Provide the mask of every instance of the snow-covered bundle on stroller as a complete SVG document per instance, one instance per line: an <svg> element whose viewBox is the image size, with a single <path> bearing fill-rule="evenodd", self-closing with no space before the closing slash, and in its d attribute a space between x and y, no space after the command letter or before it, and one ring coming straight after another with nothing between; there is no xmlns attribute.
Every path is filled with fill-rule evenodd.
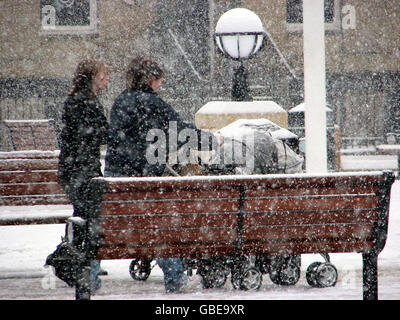
<svg viewBox="0 0 400 320"><path fill-rule="evenodd" d="M301 173L304 160L302 156L296 153L286 142L299 139L296 135L266 119L239 119L218 131L224 136L224 143L211 157L209 161L203 164L204 168L203 174L261 174L284 173Z"/></svg>

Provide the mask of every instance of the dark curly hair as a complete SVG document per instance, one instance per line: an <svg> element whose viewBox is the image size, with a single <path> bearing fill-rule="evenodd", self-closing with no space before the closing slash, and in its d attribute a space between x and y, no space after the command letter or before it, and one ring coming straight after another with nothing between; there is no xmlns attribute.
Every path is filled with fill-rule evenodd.
<svg viewBox="0 0 400 320"><path fill-rule="evenodd" d="M105 66L103 62L89 59L80 62L77 67L72 81L72 90L69 95L72 96L78 92L82 92L90 96L94 93L92 92L93 86L93 81L95 77L101 70Z"/></svg>
<svg viewBox="0 0 400 320"><path fill-rule="evenodd" d="M138 90L144 90L148 85L148 81L155 77L158 81L158 79L162 78L164 73L157 63L148 59L144 59L143 57L137 57L132 60L129 65L126 74L126 85L127 89Z"/></svg>

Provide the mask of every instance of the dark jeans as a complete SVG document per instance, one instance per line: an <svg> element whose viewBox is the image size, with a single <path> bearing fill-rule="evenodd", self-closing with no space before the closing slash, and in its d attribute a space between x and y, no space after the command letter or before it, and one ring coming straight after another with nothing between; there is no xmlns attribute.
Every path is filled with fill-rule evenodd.
<svg viewBox="0 0 400 320"><path fill-rule="evenodd" d="M185 285L187 281L187 277L184 272L184 268L180 258L159 258L155 260L162 270L164 274L164 282L165 288L167 292L177 292L181 290Z"/></svg>

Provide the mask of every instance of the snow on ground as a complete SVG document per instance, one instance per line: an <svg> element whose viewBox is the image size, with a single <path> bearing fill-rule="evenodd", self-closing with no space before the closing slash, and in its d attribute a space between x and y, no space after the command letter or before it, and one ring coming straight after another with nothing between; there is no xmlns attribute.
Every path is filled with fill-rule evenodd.
<svg viewBox="0 0 400 320"><path fill-rule="evenodd" d="M315 261L324 261L320 255L302 255L302 266L300 282L293 286L280 286L273 284L268 275L264 275L261 288L257 291L242 291L233 289L229 279L222 288L207 289L196 289L180 294L166 294L164 290L162 271L156 265L146 282L133 281L128 272L130 260L110 260L102 261L102 267L108 271L109 275L102 277L103 287L91 299L96 300L278 300L357 300L362 299L362 262L361 254L351 253L331 254L331 262L338 268L339 278L335 287L329 288L313 288L308 285L305 278L305 272L309 264ZM52 269L43 267L47 255L53 252L61 237L64 233L64 224L52 225L6 226L0 226L0 300L29 300L33 299L48 300L74 300L74 289L69 287L63 282L54 276ZM379 256L378 264L379 276L379 299L388 300L400 300L400 180L396 180L392 188L391 195L388 238L384 249ZM56 211L65 212L73 208L69 206L40 206L36 207L19 207L16 211L29 210L30 214L34 214L34 210L52 213Z"/></svg>

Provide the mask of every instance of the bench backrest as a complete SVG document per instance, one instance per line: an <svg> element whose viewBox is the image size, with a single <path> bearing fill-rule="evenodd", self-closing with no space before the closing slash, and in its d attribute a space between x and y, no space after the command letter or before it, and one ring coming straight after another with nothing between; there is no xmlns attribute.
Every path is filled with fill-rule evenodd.
<svg viewBox="0 0 400 320"><path fill-rule="evenodd" d="M61 186L57 182L58 155L58 151L52 152L44 152L36 151L27 152L0 152L0 206L19 205L35 205L58 204L69 204L69 201Z"/></svg>
<svg viewBox="0 0 400 320"><path fill-rule="evenodd" d="M299 174L293 175L235 176L152 178L94 178L93 183L97 186L100 195L96 209L100 217L100 229L104 239L98 251L97 259L118 259L138 257L182 256L191 257L224 256L233 254L299 253L366 252L382 250L386 240L390 189L394 179L393 174L388 172L361 173L357 172L320 175Z"/></svg>
<svg viewBox="0 0 400 320"><path fill-rule="evenodd" d="M364 252L378 249L376 241L379 233L376 227L379 221L387 226L390 187L394 180L384 175L370 175L366 174L349 176L339 174L322 177L297 177L272 181L264 181L258 186L253 185L251 189L246 190L244 199L242 243L242 250L256 254L281 252L298 254L305 253ZM383 235L386 240L386 229Z"/></svg>
<svg viewBox="0 0 400 320"><path fill-rule="evenodd" d="M14 151L29 150L54 150L58 149L55 131L51 123L51 120L4 120L3 122L7 130L11 145Z"/></svg>

